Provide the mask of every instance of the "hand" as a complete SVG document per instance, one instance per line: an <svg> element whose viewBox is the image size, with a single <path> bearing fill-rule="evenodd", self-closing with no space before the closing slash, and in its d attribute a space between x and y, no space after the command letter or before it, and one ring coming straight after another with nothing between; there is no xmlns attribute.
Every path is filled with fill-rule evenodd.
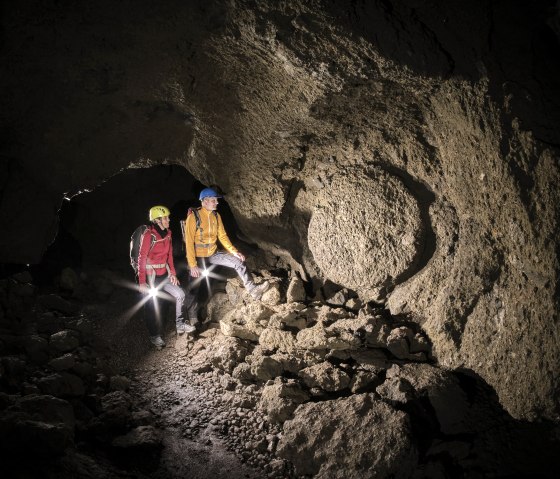
<svg viewBox="0 0 560 479"><path fill-rule="evenodd" d="M190 275L191 277L196 278L200 277L201 276L201 272L199 268L196 266L192 267L189 267Z"/></svg>
<svg viewBox="0 0 560 479"><path fill-rule="evenodd" d="M245 257L242 253L238 252L232 254L243 262L245 261Z"/></svg>
<svg viewBox="0 0 560 479"><path fill-rule="evenodd" d="M138 285L138 289L140 293L146 295L149 293L149 289L147 284L145 283Z"/></svg>
<svg viewBox="0 0 560 479"><path fill-rule="evenodd" d="M169 280L172 285L179 286L180 284L179 280L178 279L175 275L171 274L169 276Z"/></svg>

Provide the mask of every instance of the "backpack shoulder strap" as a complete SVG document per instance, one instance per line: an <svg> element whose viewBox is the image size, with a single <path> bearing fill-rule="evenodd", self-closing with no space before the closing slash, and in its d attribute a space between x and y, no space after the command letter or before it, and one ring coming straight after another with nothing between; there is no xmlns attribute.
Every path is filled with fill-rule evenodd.
<svg viewBox="0 0 560 479"><path fill-rule="evenodd" d="M196 208L190 207L188 210L187 214L187 218L192 214L194 215L195 219L196 229L200 229L201 220L200 217L200 207Z"/></svg>
<svg viewBox="0 0 560 479"><path fill-rule="evenodd" d="M152 226L150 225L143 225L147 228L144 230L144 234L148 233L149 235L150 233L150 247L149 252L152 249L156 241L156 237L154 232L152 230Z"/></svg>
<svg viewBox="0 0 560 479"><path fill-rule="evenodd" d="M200 207L193 209L193 214L195 215L196 225L197 229L200 229L201 220L200 217Z"/></svg>

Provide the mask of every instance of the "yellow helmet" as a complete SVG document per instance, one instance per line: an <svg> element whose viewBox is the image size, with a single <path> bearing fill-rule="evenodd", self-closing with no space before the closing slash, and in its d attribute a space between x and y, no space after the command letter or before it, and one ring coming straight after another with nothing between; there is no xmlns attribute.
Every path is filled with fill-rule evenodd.
<svg viewBox="0 0 560 479"><path fill-rule="evenodd" d="M150 221L152 221L158 218L164 217L170 215L170 212L168 208L164 206L159 205L151 208L150 207L149 213L149 217Z"/></svg>

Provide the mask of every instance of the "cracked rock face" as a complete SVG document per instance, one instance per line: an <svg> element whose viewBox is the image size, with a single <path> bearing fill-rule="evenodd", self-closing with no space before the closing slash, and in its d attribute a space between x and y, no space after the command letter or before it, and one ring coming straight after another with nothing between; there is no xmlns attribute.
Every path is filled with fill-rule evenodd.
<svg viewBox="0 0 560 479"><path fill-rule="evenodd" d="M308 243L314 259L326 277L353 290L360 291L366 299L377 288L390 285L413 265L418 253L422 238L422 227L419 208L415 199L399 179L380 170L362 171L342 171L333 178L322 196L320 205L315 208L308 228Z"/></svg>

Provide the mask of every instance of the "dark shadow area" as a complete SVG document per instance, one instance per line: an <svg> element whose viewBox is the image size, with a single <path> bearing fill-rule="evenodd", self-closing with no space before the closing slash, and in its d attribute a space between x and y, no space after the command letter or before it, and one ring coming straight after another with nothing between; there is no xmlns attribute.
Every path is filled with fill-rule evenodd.
<svg viewBox="0 0 560 479"><path fill-rule="evenodd" d="M377 163L376 166L401 180L406 187L416 199L420 212L423 230L423 242L418 247L418 254L411 262L409 269L394 279L394 284L397 285L404 282L421 271L429 262L436 250L436 236L432 226L429 211L430 207L435 199L435 194L423 183L416 179L410 174L404 170L386 163Z"/></svg>

